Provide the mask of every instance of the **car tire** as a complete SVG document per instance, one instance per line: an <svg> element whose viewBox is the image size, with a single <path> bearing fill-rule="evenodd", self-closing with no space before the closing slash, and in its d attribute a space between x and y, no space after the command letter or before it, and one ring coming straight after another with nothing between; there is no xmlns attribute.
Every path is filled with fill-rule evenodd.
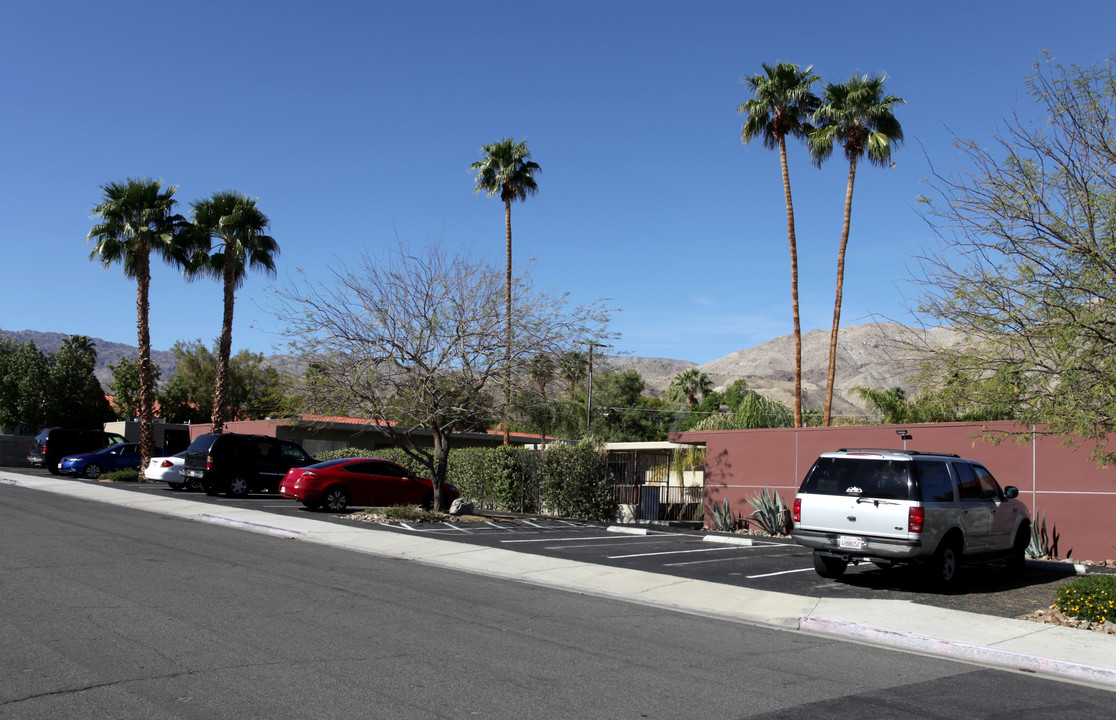
<svg viewBox="0 0 1116 720"><path fill-rule="evenodd" d="M87 479L94 480L98 479L102 473L102 469L100 465L96 463L88 463L83 470L82 476Z"/></svg>
<svg viewBox="0 0 1116 720"><path fill-rule="evenodd" d="M421 505L422 509L429 511L433 511L434 505L434 495L432 491L426 493L422 501Z"/></svg>
<svg viewBox="0 0 1116 720"><path fill-rule="evenodd" d="M233 478L229 483L227 492L230 497L242 498L249 494L249 485L246 479L238 476Z"/></svg>
<svg viewBox="0 0 1116 720"><path fill-rule="evenodd" d="M934 586L939 589L947 589L956 585L957 580L961 566L962 550L962 543L955 537L947 537L942 542L935 553L929 566L929 579Z"/></svg>
<svg viewBox="0 0 1116 720"><path fill-rule="evenodd" d="M1016 577L1023 577L1026 573L1026 552L1031 540L1031 531L1029 522L1023 521L1017 531L1012 547L1011 555L1007 562L1007 568L1010 574Z"/></svg>
<svg viewBox="0 0 1116 720"><path fill-rule="evenodd" d="M837 578L843 575L849 563L845 560L821 554L815 551L813 555L814 568L817 574L824 578Z"/></svg>
<svg viewBox="0 0 1116 720"><path fill-rule="evenodd" d="M200 480L193 478L189 478L184 484L184 486L187 491L196 492L203 490Z"/></svg>
<svg viewBox="0 0 1116 720"><path fill-rule="evenodd" d="M46 463L47 468L50 474L56 475L60 474L59 464L57 460L47 460Z"/></svg>
<svg viewBox="0 0 1116 720"><path fill-rule="evenodd" d="M350 499L347 491L341 487L336 486L328 488L323 494L321 505L323 510L336 513L343 512L348 508Z"/></svg>

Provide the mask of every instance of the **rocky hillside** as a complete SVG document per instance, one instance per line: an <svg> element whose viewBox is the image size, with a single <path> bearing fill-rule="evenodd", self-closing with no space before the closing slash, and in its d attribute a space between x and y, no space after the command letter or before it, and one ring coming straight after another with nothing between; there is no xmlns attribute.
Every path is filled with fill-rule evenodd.
<svg viewBox="0 0 1116 720"><path fill-rule="evenodd" d="M921 355L915 348L952 344L958 340L955 331L938 328L925 331L893 323L875 323L843 328L839 334L834 401L834 414L864 414L862 403L850 390L856 386L884 389L899 386L911 394ZM790 407L793 403L794 367L794 344L792 335L785 335L753 348L741 350L703 365L680 360L636 358L610 358L609 365L614 368L639 370L652 394L664 396L675 375L686 368L697 367L710 376L717 390L723 389L738 379L744 378L753 389ZM829 331L814 330L803 335L802 356L804 407L821 409L824 404L829 348Z"/></svg>

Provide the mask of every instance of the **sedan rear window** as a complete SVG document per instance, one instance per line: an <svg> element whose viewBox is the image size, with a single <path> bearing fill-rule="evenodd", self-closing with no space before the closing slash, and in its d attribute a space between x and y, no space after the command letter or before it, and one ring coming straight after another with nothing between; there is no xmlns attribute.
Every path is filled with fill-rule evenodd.
<svg viewBox="0 0 1116 720"><path fill-rule="evenodd" d="M817 460L801 486L800 492L805 493L886 499L912 499L910 476L910 462L894 460L870 460L841 457L822 457Z"/></svg>

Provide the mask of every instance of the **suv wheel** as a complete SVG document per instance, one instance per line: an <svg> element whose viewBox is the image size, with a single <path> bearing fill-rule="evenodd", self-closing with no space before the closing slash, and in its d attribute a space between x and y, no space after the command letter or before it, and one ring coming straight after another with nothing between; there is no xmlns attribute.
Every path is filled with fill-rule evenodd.
<svg viewBox="0 0 1116 720"><path fill-rule="evenodd" d="M249 486L247 480L242 477L235 477L229 482L228 491L228 495L231 497L243 497L247 495L249 490Z"/></svg>
<svg viewBox="0 0 1116 720"><path fill-rule="evenodd" d="M948 588L953 586L956 582L960 567L962 547L960 543L954 536L943 540L931 561L929 575L932 582L940 588Z"/></svg>
<svg viewBox="0 0 1116 720"><path fill-rule="evenodd" d="M848 564L845 560L821 554L815 551L813 555L814 567L817 574L824 578L837 578L844 574Z"/></svg>

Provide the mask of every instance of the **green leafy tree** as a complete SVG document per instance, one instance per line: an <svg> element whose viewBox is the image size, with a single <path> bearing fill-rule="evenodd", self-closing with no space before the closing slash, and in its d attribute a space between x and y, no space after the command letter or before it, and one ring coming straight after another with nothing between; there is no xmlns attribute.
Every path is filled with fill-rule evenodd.
<svg viewBox="0 0 1116 720"><path fill-rule="evenodd" d="M806 139L812 130L809 119L818 106L818 100L810 87L821 79L812 73L812 65L802 69L791 63L780 62L773 66L762 64L764 72L745 79L744 83L752 90L753 98L740 105L738 111L746 116L741 135L745 144L756 138L760 138L765 148L779 150L787 218L787 230L790 249L792 309L795 350L795 367L794 410L795 426L801 426L801 381L802 375L800 315L799 310L797 244L786 148L786 137Z"/></svg>
<svg viewBox="0 0 1116 720"><path fill-rule="evenodd" d="M48 374L49 366L47 357L30 341L22 344L10 339L2 339L0 343L0 426L17 430L21 427L36 431L46 425L46 393L49 382Z"/></svg>
<svg viewBox="0 0 1116 720"><path fill-rule="evenodd" d="M1116 459L1107 442L1116 426L1116 239L1116 140L1112 118L1116 117L1116 55L1092 66L1059 66L1048 59L1036 65L1026 84L1039 116L1035 122L1024 110L1016 110L988 144L957 140L964 166L955 174L933 173L924 214L942 241L938 250L924 254L916 280L924 290L918 309L923 315L962 333L965 340L947 348L935 348L938 375L968 377L967 389L972 404L990 406L1003 397L1013 398L1015 416L1022 422L1044 424L1047 432L1061 435L1070 443L1093 442L1095 459L1104 464Z"/></svg>
<svg viewBox="0 0 1116 720"><path fill-rule="evenodd" d="M211 421L214 413L212 405L215 397L213 390L218 367L219 341L215 342L213 351L198 340L189 342L178 342L171 348L176 364L175 372L168 379L159 395L162 416L170 422L204 423ZM278 413L284 406L283 379L276 369L265 365L263 355L245 350L230 358L225 406L221 415L230 420L261 419Z"/></svg>
<svg viewBox="0 0 1116 720"><path fill-rule="evenodd" d="M112 406L117 418L124 420L138 418L140 414L139 393L139 367L138 362L122 356L117 363L108 365L113 375L109 388L109 393L112 397ZM153 366L153 379L157 387L161 376L161 369L157 366Z"/></svg>
<svg viewBox="0 0 1116 720"><path fill-rule="evenodd" d="M223 290L223 311L212 406L212 432L221 432L228 417L224 411L231 405L228 401L231 347L236 290L242 286L250 269L262 270L270 275L275 275L275 258L279 253L278 242L266 233L270 221L258 208L258 201L236 191L216 192L209 198L192 204L194 226L199 235L206 239L205 250L196 255L191 270L220 280Z"/></svg>
<svg viewBox="0 0 1116 720"><path fill-rule="evenodd" d="M823 425L830 424L836 365L836 357L843 292L844 267L851 222L852 200L858 161L866 157L870 164L885 168L891 163L891 151L903 141L902 129L893 112L894 106L905 103L902 98L884 94L885 76L855 75L844 83L828 83L814 117L817 127L808 140L814 162L819 167L829 158L837 145L842 145L849 169L844 208L844 217L838 255L835 301L830 343L827 382L824 406Z"/></svg>
<svg viewBox="0 0 1116 720"><path fill-rule="evenodd" d="M482 146L481 151L484 157L469 167L476 175L475 192L485 192L490 198L498 194L505 207L506 247L506 351L505 364L509 373L505 378L504 427L504 445L509 443L509 421L512 378L510 374L511 363L513 322L512 317L512 286L513 274L512 251L511 206L512 201L522 201L538 192L535 175L541 173L541 167L532 160L525 142L516 143L514 138L507 138Z"/></svg>
<svg viewBox="0 0 1116 720"><path fill-rule="evenodd" d="M712 391L712 382L707 374L696 368L689 368L678 373L673 380L669 389L669 396L671 400L686 404L688 409L692 410Z"/></svg>
<svg viewBox="0 0 1116 720"><path fill-rule="evenodd" d="M49 357L46 424L84 428L101 428L104 422L113 419L113 414L103 389L95 375L97 350L88 336L71 335L66 338L59 349Z"/></svg>
<svg viewBox="0 0 1116 720"><path fill-rule="evenodd" d="M139 391L141 467L145 467L152 456L155 388L150 339L149 314L150 259L153 253L174 265L182 265L185 254L184 233L185 219L174 212L177 202L173 197L177 187L162 188L162 181L129 179L122 183L110 183L101 187L102 201L91 211L98 221L87 235L87 242L95 243L89 259L99 261L106 268L121 262L126 276L135 279L137 284L137 340L140 381Z"/></svg>

